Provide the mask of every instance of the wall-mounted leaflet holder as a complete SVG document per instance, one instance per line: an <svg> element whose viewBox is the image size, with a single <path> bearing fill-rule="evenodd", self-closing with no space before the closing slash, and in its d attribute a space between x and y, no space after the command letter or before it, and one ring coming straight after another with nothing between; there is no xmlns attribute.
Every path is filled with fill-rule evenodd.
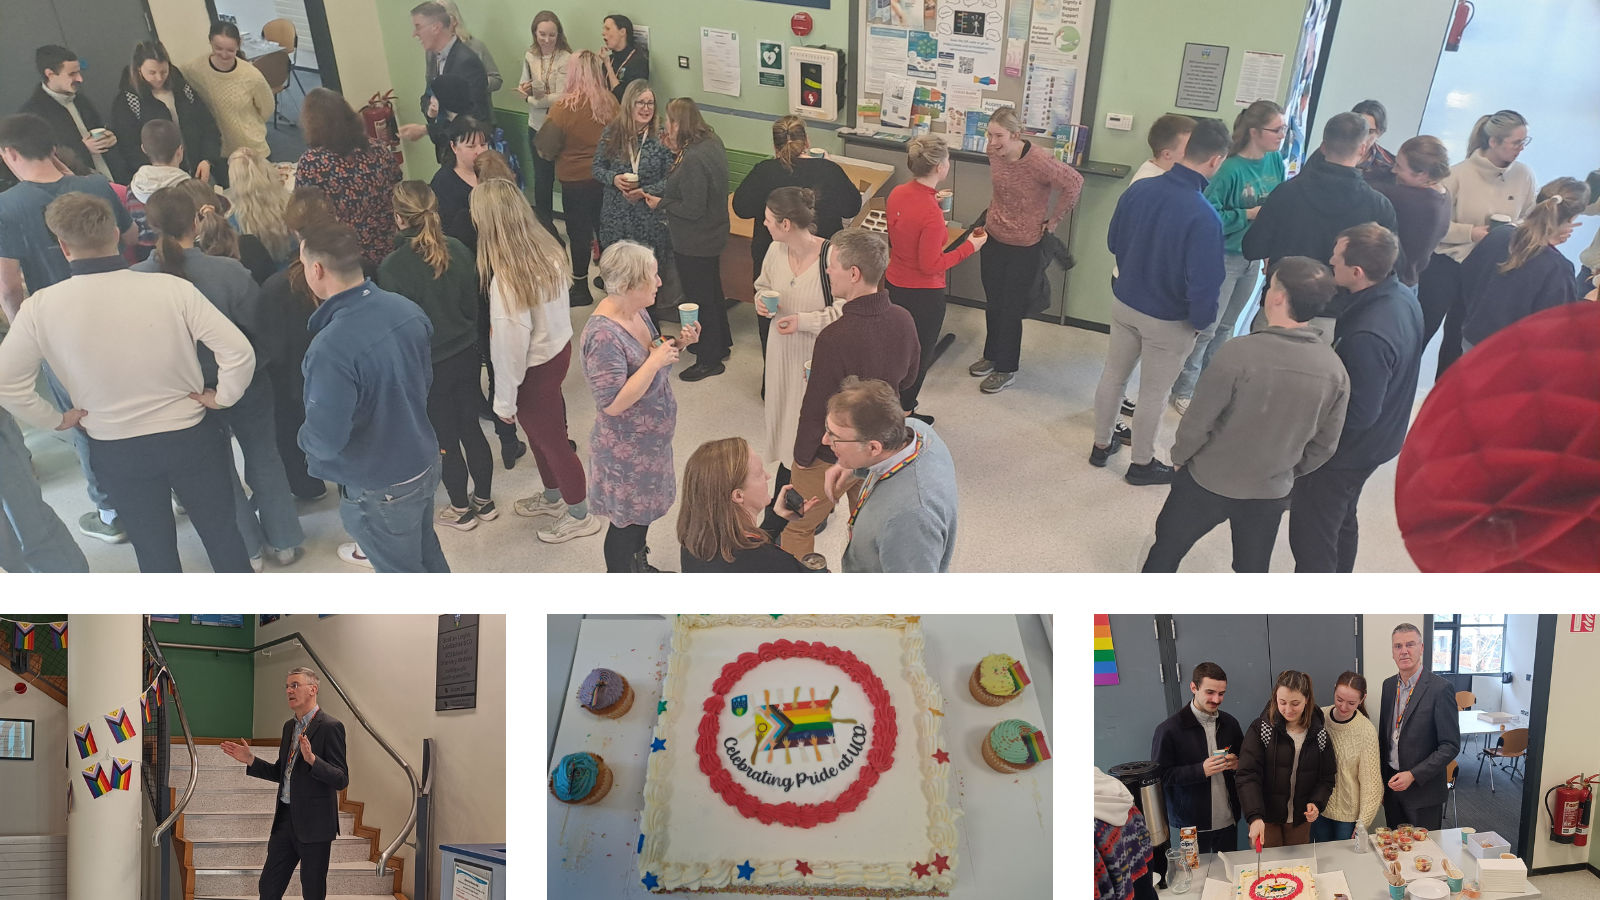
<svg viewBox="0 0 1600 900"><path fill-rule="evenodd" d="M844 68L845 59L843 51L824 47L794 47L789 50L787 67L790 113L808 120L830 122L837 121L845 97Z"/></svg>

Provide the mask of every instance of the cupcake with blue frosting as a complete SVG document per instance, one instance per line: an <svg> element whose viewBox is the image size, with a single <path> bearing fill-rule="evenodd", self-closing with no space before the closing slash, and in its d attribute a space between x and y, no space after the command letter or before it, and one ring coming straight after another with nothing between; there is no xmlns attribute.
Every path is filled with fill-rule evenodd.
<svg viewBox="0 0 1600 900"><path fill-rule="evenodd" d="M563 756L549 780L550 791L559 801L572 805L589 805L599 802L610 790L614 780L612 773L598 754L582 752Z"/></svg>
<svg viewBox="0 0 1600 900"><path fill-rule="evenodd" d="M602 717L618 719L632 708L634 700L634 693L626 678L619 673L605 668L596 668L587 675L577 692L577 699L583 708Z"/></svg>

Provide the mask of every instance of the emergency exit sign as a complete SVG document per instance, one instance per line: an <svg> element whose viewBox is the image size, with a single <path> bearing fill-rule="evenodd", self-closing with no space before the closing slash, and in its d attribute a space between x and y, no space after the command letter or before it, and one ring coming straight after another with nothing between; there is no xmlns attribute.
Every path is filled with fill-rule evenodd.
<svg viewBox="0 0 1600 900"><path fill-rule="evenodd" d="M1592 614L1572 614L1571 619L1570 631L1573 633L1591 633L1595 631L1596 620L1596 616Z"/></svg>

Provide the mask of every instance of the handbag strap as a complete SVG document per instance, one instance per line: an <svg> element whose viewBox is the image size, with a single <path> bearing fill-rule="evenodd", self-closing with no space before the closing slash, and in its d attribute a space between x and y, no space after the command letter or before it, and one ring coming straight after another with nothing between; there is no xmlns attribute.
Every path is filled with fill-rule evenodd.
<svg viewBox="0 0 1600 900"><path fill-rule="evenodd" d="M817 265L826 307L834 306L835 300L831 288L831 282L827 273L828 253L831 243L828 239L824 241L820 249Z"/></svg>

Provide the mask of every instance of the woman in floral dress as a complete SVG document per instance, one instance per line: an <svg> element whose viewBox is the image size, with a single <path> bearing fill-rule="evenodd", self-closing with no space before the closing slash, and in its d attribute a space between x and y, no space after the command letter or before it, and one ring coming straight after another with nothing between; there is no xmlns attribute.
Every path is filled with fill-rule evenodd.
<svg viewBox="0 0 1600 900"><path fill-rule="evenodd" d="M607 572L656 572L648 562L648 524L664 516L675 502L676 484L672 447L677 408L668 375L681 350L699 338L699 324L686 327L676 339L662 339L648 313L660 284L657 260L649 247L625 239L605 249L598 266L609 291L585 325L581 340L583 368L598 410L590 440L588 497L591 511L611 520L603 545Z"/></svg>
<svg viewBox="0 0 1600 900"><path fill-rule="evenodd" d="M367 138L360 119L342 96L325 88L313 88L303 103L301 120L308 148L299 160L295 174L296 186L319 188L332 206L336 219L353 227L361 244L363 261L370 275L395 247L396 228L393 205L393 189L402 179L402 171L392 152Z"/></svg>

